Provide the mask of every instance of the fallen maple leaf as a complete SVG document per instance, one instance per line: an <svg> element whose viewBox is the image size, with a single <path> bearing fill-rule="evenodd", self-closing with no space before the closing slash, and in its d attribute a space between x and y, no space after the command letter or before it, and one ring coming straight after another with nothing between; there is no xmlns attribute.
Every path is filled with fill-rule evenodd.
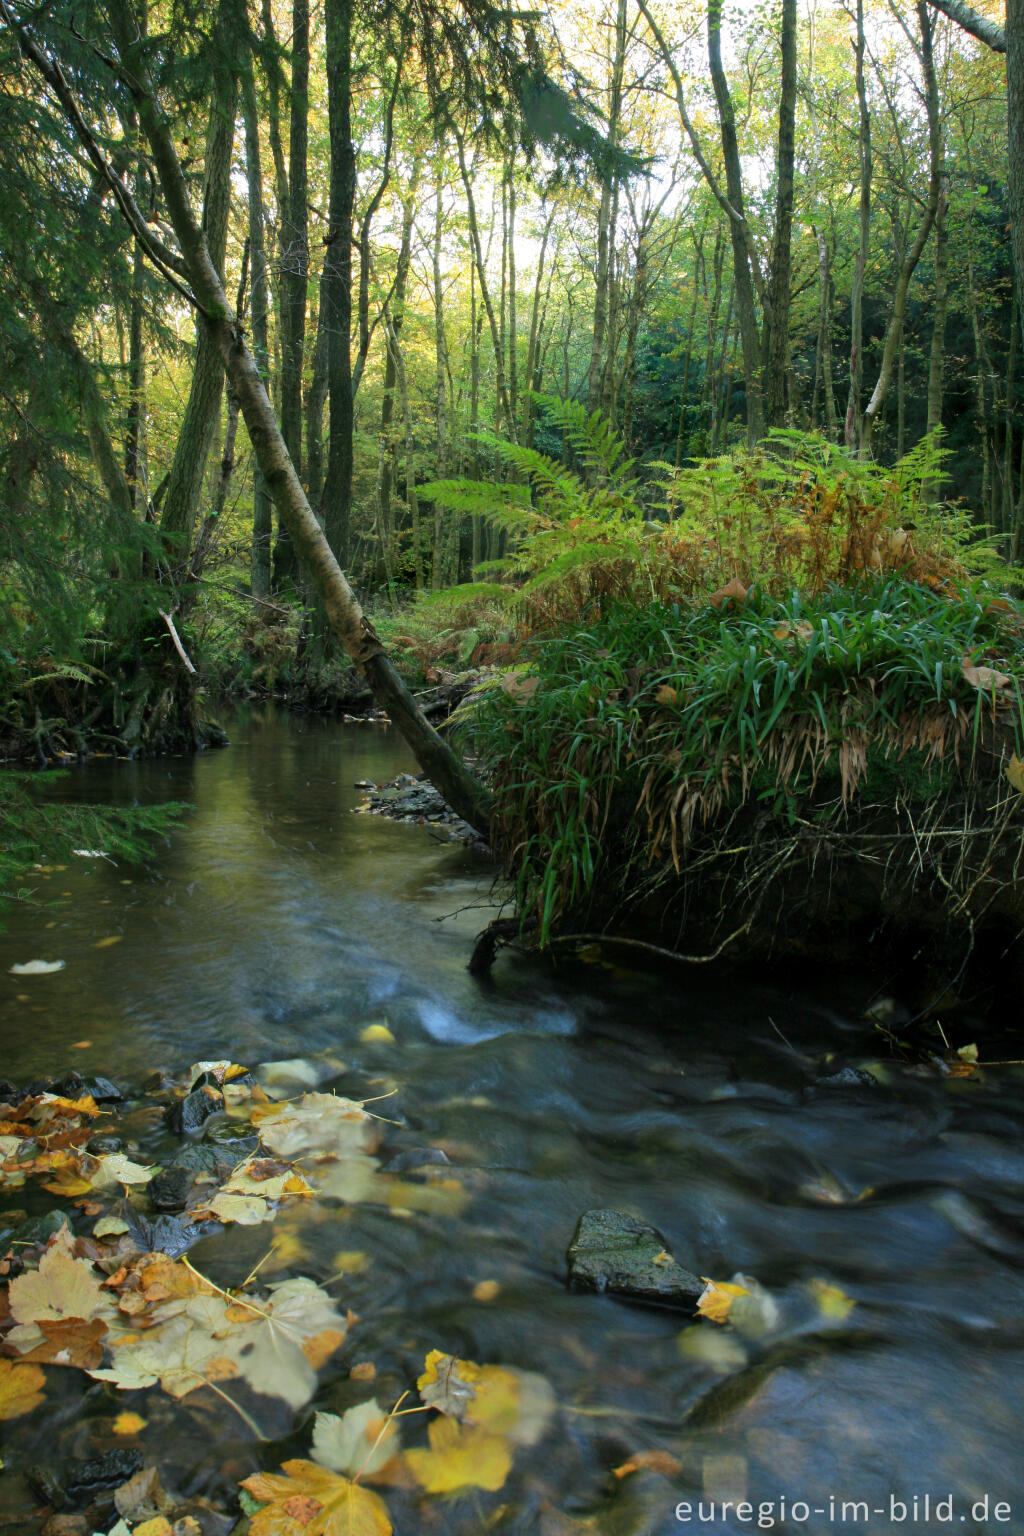
<svg viewBox="0 0 1024 1536"><path fill-rule="evenodd" d="M0 1358L0 1420L8 1420L29 1413L43 1401L44 1395L45 1374L37 1365L13 1363Z"/></svg>
<svg viewBox="0 0 1024 1536"><path fill-rule="evenodd" d="M253 1516L249 1528L250 1536L390 1536L393 1528L385 1505L376 1493L311 1461L291 1460L283 1464L281 1473L257 1473L244 1480L240 1485L265 1506Z"/></svg>
<svg viewBox="0 0 1024 1536"><path fill-rule="evenodd" d="M343 1097L322 1093L308 1093L293 1101L256 1106L251 1116L265 1146L282 1157L290 1159L312 1152L352 1153L367 1150L374 1138L372 1120L360 1103Z"/></svg>
<svg viewBox="0 0 1024 1536"><path fill-rule="evenodd" d="M17 1323L22 1324L78 1318L84 1320L114 1312L110 1300L104 1293L88 1261L74 1258L58 1237L41 1257L38 1270L21 1275L10 1284L9 1295L11 1313Z"/></svg>
<svg viewBox="0 0 1024 1536"><path fill-rule="evenodd" d="M371 1476L396 1455L400 1449L396 1424L373 1398L352 1407L340 1416L318 1411L315 1417L312 1456L315 1461L335 1472Z"/></svg>
<svg viewBox="0 0 1024 1536"><path fill-rule="evenodd" d="M97 1317L88 1322L75 1318L57 1321L44 1319L33 1325L40 1332L40 1341L30 1349L20 1351L23 1361L68 1366L88 1370L101 1364L103 1352L102 1339L108 1330L103 1319ZM28 1339L24 1330L17 1330L24 1340Z"/></svg>
<svg viewBox="0 0 1024 1536"><path fill-rule="evenodd" d="M701 1276L706 1286L698 1301L697 1308L698 1313L713 1322L724 1324L728 1319L729 1311L737 1297L751 1294L749 1289L741 1285L725 1282L717 1282Z"/></svg>
<svg viewBox="0 0 1024 1536"><path fill-rule="evenodd" d="M506 1440L482 1427L460 1425L450 1418L442 1416L433 1420L428 1427L430 1450L413 1449L406 1452L406 1463L416 1479L428 1493L446 1493L469 1487L478 1487L494 1492L503 1486L511 1469L512 1455Z"/></svg>

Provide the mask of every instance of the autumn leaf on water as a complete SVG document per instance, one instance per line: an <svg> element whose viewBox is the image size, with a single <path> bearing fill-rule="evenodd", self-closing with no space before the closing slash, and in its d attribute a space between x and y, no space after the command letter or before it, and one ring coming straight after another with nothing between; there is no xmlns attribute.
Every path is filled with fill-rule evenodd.
<svg viewBox="0 0 1024 1536"><path fill-rule="evenodd" d="M111 1426L113 1433L119 1437L133 1437L146 1427L147 1421L138 1414L130 1411L124 1411L116 1416Z"/></svg>
<svg viewBox="0 0 1024 1536"><path fill-rule="evenodd" d="M823 1318L831 1322L843 1322L857 1303L838 1287L820 1278L813 1278L809 1283L809 1288Z"/></svg>
<svg viewBox="0 0 1024 1536"><path fill-rule="evenodd" d="M731 1308L737 1297L749 1295L750 1291L747 1287L734 1283L714 1281L702 1276L706 1287L698 1300L697 1309L698 1313L710 1321L722 1324L727 1322Z"/></svg>
<svg viewBox="0 0 1024 1536"><path fill-rule="evenodd" d="M307 1153L353 1153L368 1150L375 1138L372 1120L360 1103L343 1097L324 1093L308 1093L293 1101L255 1106L252 1119L264 1145L280 1157L291 1159Z"/></svg>
<svg viewBox="0 0 1024 1536"><path fill-rule="evenodd" d="M62 1321L42 1320L31 1326L39 1330L40 1340L31 1349L21 1352L24 1361L67 1366L82 1369L96 1368L101 1364L103 1353L102 1339L108 1330L103 1318L94 1318L87 1322L77 1317Z"/></svg>
<svg viewBox="0 0 1024 1536"><path fill-rule="evenodd" d="M315 1461L335 1472L371 1476L400 1452L397 1425L373 1398L366 1402L353 1406L341 1416L319 1411L315 1417L312 1454Z"/></svg>
<svg viewBox="0 0 1024 1536"><path fill-rule="evenodd" d="M427 1356L424 1370L417 1383L422 1401L450 1417L501 1436L514 1446L531 1446L540 1440L555 1411L556 1401L550 1383L540 1374L506 1366L483 1365L449 1356L435 1350Z"/></svg>
<svg viewBox="0 0 1024 1536"><path fill-rule="evenodd" d="M442 1416L433 1420L428 1427L430 1450L412 1449L406 1452L405 1462L416 1479L428 1493L448 1493L472 1486L495 1492L502 1487L511 1468L512 1454L506 1439L479 1426L460 1425L451 1418Z"/></svg>
<svg viewBox="0 0 1024 1536"><path fill-rule="evenodd" d="M311 1461L291 1460L283 1464L281 1473L257 1473L244 1480L241 1486L265 1507L253 1515L249 1528L250 1536L390 1536L393 1529L384 1501L373 1491Z"/></svg>
<svg viewBox="0 0 1024 1536"><path fill-rule="evenodd" d="M37 1365L13 1363L0 1358L0 1420L8 1420L29 1413L43 1401L44 1395L45 1374Z"/></svg>
<svg viewBox="0 0 1024 1536"><path fill-rule="evenodd" d="M113 1304L103 1290L88 1261L75 1258L68 1250L69 1238L62 1241L59 1234L44 1253L36 1271L23 1274L11 1282L9 1296L11 1314L19 1325L78 1318L87 1321L95 1316L113 1314Z"/></svg>

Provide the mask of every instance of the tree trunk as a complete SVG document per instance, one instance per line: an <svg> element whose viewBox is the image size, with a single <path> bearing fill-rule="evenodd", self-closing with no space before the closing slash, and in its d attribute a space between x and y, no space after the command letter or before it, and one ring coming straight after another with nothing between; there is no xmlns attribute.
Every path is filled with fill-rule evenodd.
<svg viewBox="0 0 1024 1536"><path fill-rule="evenodd" d="M432 276L435 319L435 478L444 479L448 468L447 383L448 361L441 263L443 228L443 187L439 159L435 172L435 199L432 249ZM434 555L431 577L432 590L438 591L442 584L442 509L440 503L434 503ZM456 514L451 513L452 521L456 521ZM514 382L510 393L514 398Z"/></svg>
<svg viewBox="0 0 1024 1536"><path fill-rule="evenodd" d="M403 205L403 221L400 248L398 254L390 320L385 322L385 362L378 451L377 492L377 516L379 535L382 541L382 557L390 583L392 562L392 493L396 455L393 428L394 408L397 377L396 353L392 337L397 338L404 322L406 290L411 257L414 200L410 197Z"/></svg>
<svg viewBox="0 0 1024 1536"><path fill-rule="evenodd" d="M864 0L856 0L855 75L859 110L858 155L860 188L859 203L859 232L858 249L851 290L850 382L845 421L845 438L847 449L857 449L861 416L864 374L863 343L863 301L866 273L870 250L870 229L872 174L871 122L867 96L864 63L866 45L864 29Z"/></svg>
<svg viewBox="0 0 1024 1536"><path fill-rule="evenodd" d="M324 528L329 548L340 565L349 556L353 458L354 413L351 356L352 292L352 244L356 174L356 165L351 123L352 57L352 0L326 0L326 54L331 150L329 232L322 283L322 303L326 307L329 336L328 379L331 436L323 504Z"/></svg>
<svg viewBox="0 0 1024 1536"><path fill-rule="evenodd" d="M466 194L470 234L481 298L489 325L495 360L495 384L500 413L510 440L515 442L517 438L516 424L512 415L507 385L503 343L499 331L486 273L486 266L480 238L475 199L465 153L465 137L457 128L455 134L461 176Z"/></svg>
<svg viewBox="0 0 1024 1536"><path fill-rule="evenodd" d="M324 482L323 445L323 417L329 386L329 337L327 325L327 308L322 290L317 318L312 373L305 401L307 460L307 492L311 506L322 514L322 506Z"/></svg>
<svg viewBox="0 0 1024 1536"><path fill-rule="evenodd" d="M190 391L176 447L160 521L161 531L171 537L170 544L180 569L187 569L189 549L201 498L207 463L219 422L223 383L223 368L214 339L204 325L198 323L195 361ZM223 280L231 189L230 179L236 98L236 77L226 58L229 31L223 7L218 21L219 47L205 158L203 232L216 272Z"/></svg>
<svg viewBox="0 0 1024 1536"><path fill-rule="evenodd" d="M288 194L287 204L280 209L281 371L280 386L280 411L282 432L296 470L302 477L302 380L304 359L309 257L307 148L308 144L309 35L309 0L293 0L292 16ZM279 528L273 555L275 589L280 590L296 582L299 573L287 530Z"/></svg>
<svg viewBox="0 0 1024 1536"><path fill-rule="evenodd" d="M761 378L761 340L757 323L754 287L746 236L743 183L734 108L722 61L721 48L721 18L722 0L708 0L707 21L709 66L719 114L720 134L726 177L728 199L738 218L730 219L730 236L733 253L736 310L739 322L747 397L747 438L750 445L758 441L764 433L764 408Z"/></svg>
<svg viewBox="0 0 1024 1536"><path fill-rule="evenodd" d="M246 171L248 190L252 339L254 360L265 385L269 375L268 331L269 296L258 116L251 57L247 61L241 77L241 89L245 129ZM251 592L254 599L265 599L269 596L271 581L272 505L269 490L259 464L254 467L253 492L253 541L251 563Z"/></svg>
<svg viewBox="0 0 1024 1536"><path fill-rule="evenodd" d="M791 300L792 234L795 158L795 110L797 86L797 0L782 0L781 39L781 79L777 155L777 185L774 238L766 305L767 357L764 391L764 414L766 428L780 427L786 424L786 383L789 366L789 333Z"/></svg>
<svg viewBox="0 0 1024 1536"><path fill-rule="evenodd" d="M870 458L872 433L887 395L904 323L909 284L925 246L938 210L941 191L942 157L941 121L932 49L932 24L926 0L918 0L917 12L921 33L920 59L925 85L924 93L929 135L929 190L915 237L903 259L896 283L891 316L885 339L882 360L874 389L863 415L859 437L858 452L862 458Z"/></svg>

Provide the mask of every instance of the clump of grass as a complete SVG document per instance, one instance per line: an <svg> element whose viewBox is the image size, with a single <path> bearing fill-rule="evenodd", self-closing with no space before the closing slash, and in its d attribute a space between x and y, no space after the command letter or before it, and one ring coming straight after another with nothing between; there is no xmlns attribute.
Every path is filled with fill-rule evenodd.
<svg viewBox="0 0 1024 1536"><path fill-rule="evenodd" d="M990 748L1020 736L1024 633L1013 609L980 586L951 594L898 579L861 582L783 601L756 589L743 600L614 607L593 622L534 642L527 670L486 691L467 719L477 751L494 778L500 845L517 885L520 913L538 924L541 944L567 912L658 863L686 873L702 835L731 824L737 812L750 807L785 821L810 809L837 822L869 783L872 764L888 763L900 776L900 794L924 805L954 779L994 773Z"/></svg>

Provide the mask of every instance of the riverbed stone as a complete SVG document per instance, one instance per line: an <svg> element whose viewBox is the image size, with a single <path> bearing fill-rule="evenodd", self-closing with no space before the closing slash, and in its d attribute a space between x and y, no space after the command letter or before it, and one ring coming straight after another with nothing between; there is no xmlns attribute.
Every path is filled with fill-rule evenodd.
<svg viewBox="0 0 1024 1536"><path fill-rule="evenodd" d="M593 1209L582 1214L567 1253L569 1289L577 1291L606 1292L629 1299L688 1309L693 1307L704 1289L703 1281L677 1263L669 1252L663 1235L652 1225L622 1212L610 1209Z"/></svg>

